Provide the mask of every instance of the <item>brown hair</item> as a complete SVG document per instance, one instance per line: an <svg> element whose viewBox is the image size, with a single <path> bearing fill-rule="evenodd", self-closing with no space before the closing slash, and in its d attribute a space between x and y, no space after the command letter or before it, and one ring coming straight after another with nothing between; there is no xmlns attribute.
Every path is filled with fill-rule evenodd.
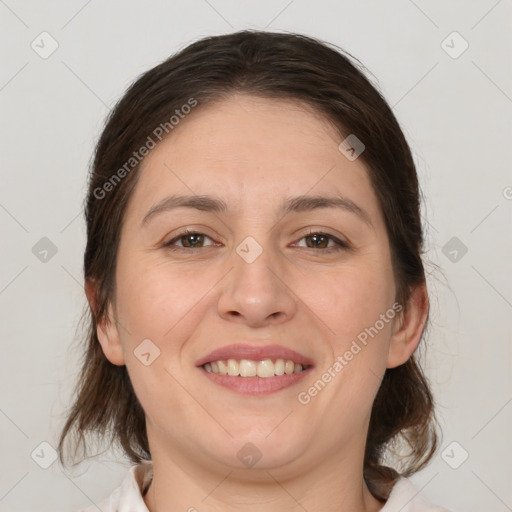
<svg viewBox="0 0 512 512"><path fill-rule="evenodd" d="M252 31L241 32L201 39L142 75L131 86L110 114L97 146L90 176L85 211L87 230L87 244L84 257L84 278L97 286L93 305L85 313L88 318L87 346L73 404L61 434L59 448L62 463L64 442L71 433L75 433L75 456L80 445L87 453L86 436L95 433L119 444L132 462L150 459L144 412L135 394L125 366L112 365L103 354L96 332L98 322L106 317L109 302L115 303L115 268L123 215L137 182L139 164L133 159L138 150L156 137L157 127L172 129L169 118L186 104L204 105L238 92L268 98L289 99L307 103L335 125L343 137L353 133L366 145L362 155L386 222L397 289L396 300L406 308L412 287L426 283L422 259L423 241L418 180L410 149L391 109L381 95L365 76L358 61L338 48L303 35ZM436 445L436 433L432 394L414 355L404 365L386 371L372 409L364 461L364 477L371 492L379 499L386 499L399 474L407 476L424 466L433 455ZM411 452L401 458L400 472L383 465L383 459L402 439Z"/></svg>

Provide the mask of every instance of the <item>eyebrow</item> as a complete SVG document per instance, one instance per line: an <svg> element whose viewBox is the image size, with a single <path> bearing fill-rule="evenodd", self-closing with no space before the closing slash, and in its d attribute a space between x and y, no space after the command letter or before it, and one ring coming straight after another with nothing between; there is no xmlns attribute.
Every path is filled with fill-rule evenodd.
<svg viewBox="0 0 512 512"><path fill-rule="evenodd" d="M374 227L367 212L349 199L341 196L312 196L302 195L286 199L282 204L280 210L283 215L295 212L302 212L325 208L336 208L344 210L357 216L373 229ZM141 226L143 226L160 213L183 207L219 214L228 211L228 207L225 201L217 197L202 195L192 195L182 196L174 195L165 198L151 207L142 220Z"/></svg>

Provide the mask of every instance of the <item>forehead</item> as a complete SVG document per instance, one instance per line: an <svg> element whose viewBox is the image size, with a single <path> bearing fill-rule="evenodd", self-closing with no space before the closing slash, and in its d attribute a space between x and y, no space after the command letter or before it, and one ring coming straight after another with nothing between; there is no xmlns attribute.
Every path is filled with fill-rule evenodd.
<svg viewBox="0 0 512 512"><path fill-rule="evenodd" d="M150 206L170 193L207 195L212 193L225 197L227 202L237 207L271 207L273 200L280 200L284 196L336 192L364 205L371 216L379 216L377 200L373 192L366 167L361 159L350 161L337 149L343 137L326 118L309 106L290 100L269 99L243 95L236 95L227 99L203 106L199 105L190 115L181 120L168 137L149 153L138 170L141 174L131 202L131 212L141 218Z"/></svg>
<svg viewBox="0 0 512 512"><path fill-rule="evenodd" d="M297 101L263 98L246 95L234 95L227 99L196 109L169 138L169 142L175 146L175 156L183 156L183 151L193 148L198 151L200 158L218 160L235 159L247 165L256 158L258 163L265 163L279 156L281 160L273 162L276 167L280 163L295 162L303 158L314 159L330 147L340 138L335 128L319 113L309 106Z"/></svg>

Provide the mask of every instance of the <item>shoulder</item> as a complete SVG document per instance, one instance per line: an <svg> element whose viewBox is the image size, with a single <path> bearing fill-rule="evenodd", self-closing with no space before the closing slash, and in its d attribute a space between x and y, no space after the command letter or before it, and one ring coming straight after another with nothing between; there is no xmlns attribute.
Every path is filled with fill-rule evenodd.
<svg viewBox="0 0 512 512"><path fill-rule="evenodd" d="M453 512L448 509L429 503L419 492L409 479L404 478L400 478L394 486L388 500L380 512Z"/></svg>
<svg viewBox="0 0 512 512"><path fill-rule="evenodd" d="M89 507L81 509L75 512L149 512L144 502L143 496L152 479L153 471L151 461L133 465L128 471L119 487L114 490L111 495L99 503L94 504Z"/></svg>

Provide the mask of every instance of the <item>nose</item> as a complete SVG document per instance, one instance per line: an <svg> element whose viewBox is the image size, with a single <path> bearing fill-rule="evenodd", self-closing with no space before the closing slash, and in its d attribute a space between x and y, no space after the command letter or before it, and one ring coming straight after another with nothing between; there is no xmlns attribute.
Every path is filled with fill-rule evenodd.
<svg viewBox="0 0 512 512"><path fill-rule="evenodd" d="M233 254L233 269L228 275L218 302L218 312L223 319L233 322L242 323L254 328L283 323L290 320L295 315L297 307L297 300L292 289L292 283L286 283L286 270L278 264L277 258L272 256L269 250L265 250L256 260L249 263L236 253Z"/></svg>

